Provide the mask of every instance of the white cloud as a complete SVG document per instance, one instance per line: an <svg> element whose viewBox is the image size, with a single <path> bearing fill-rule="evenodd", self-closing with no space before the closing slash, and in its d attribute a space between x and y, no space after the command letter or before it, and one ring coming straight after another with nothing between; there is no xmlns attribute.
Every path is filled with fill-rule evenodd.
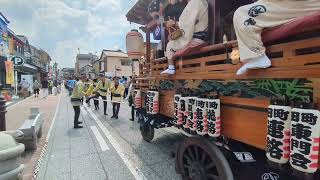
<svg viewBox="0 0 320 180"><path fill-rule="evenodd" d="M94 11L101 9L108 10L117 10L121 9L121 5L119 0L87 0L87 2L89 6L90 9Z"/></svg>
<svg viewBox="0 0 320 180"><path fill-rule="evenodd" d="M65 66L73 66L77 52L77 48L80 48L81 53L96 52L99 54L102 49L115 49L124 48L124 41L125 35L130 26L125 17L126 9L128 9L136 2L125 0L32 0L31 2L26 0L0 0L0 4L1 10L10 21L9 27L17 34L23 34L27 36L31 44L39 48L46 50L51 56L53 60L58 62Z"/></svg>

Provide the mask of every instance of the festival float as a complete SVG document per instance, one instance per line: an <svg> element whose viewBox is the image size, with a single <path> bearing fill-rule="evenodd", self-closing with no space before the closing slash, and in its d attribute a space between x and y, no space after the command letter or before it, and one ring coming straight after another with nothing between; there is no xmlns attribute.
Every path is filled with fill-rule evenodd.
<svg viewBox="0 0 320 180"><path fill-rule="evenodd" d="M140 75L134 79L136 115L139 119L141 134L144 140L151 142L154 136L155 129L170 127L176 128L187 136L179 146L176 152L176 172L182 175L183 179L219 179L223 180L242 179L320 179L319 171L320 115L319 107L320 99L320 12L315 12L274 27L263 29L261 37L266 50L266 54L271 60L271 67L263 69L250 69L247 73L236 75L242 64L239 59L239 48L233 21L234 12L243 5L252 4L252 0L208 0L208 40L200 45L195 46L189 45L175 52L173 56L175 67L175 74L171 75L160 74L168 67L167 58L160 56L164 54L151 49L151 34L165 27L165 22L156 23L147 10L152 0L139 0L129 11L126 16L129 22L141 25L140 30L145 33L146 41L145 61L140 63ZM265 9L255 5L255 9L250 9L249 16L256 17L260 13L264 13ZM176 35L167 30L162 33L161 44L166 44L168 35L171 39ZM249 18L244 25L251 25L255 23L254 18ZM128 42L126 44L137 44ZM137 42L141 40L131 40Z"/></svg>

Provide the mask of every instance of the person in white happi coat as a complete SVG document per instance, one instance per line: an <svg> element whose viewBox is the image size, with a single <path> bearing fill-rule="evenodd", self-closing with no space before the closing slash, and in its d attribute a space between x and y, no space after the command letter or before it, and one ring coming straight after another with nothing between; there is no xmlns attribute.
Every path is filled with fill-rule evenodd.
<svg viewBox="0 0 320 180"><path fill-rule="evenodd" d="M160 74L175 74L175 68L174 63L172 58L175 52L182 49L187 47L189 44L194 46L198 44L204 43L208 37L207 33L208 23L208 4L207 0L188 0L188 3L184 9L180 17L178 23L179 28L183 31L182 36L175 40L169 40L167 45L165 54L168 60L169 67L164 71ZM174 0L154 0L149 4L148 10L151 16L155 19L159 19L159 16L162 16L164 10L169 3L172 4L178 2ZM172 27L176 22L170 20L166 22L166 26Z"/></svg>
<svg viewBox="0 0 320 180"><path fill-rule="evenodd" d="M320 12L320 0L259 0L254 3L247 5L241 7L237 9L234 15L234 20L233 20L238 42L240 53L240 57L241 61L245 64L238 70L237 75L243 74L250 69L267 68L271 66L271 62L269 58L265 54L266 49L263 44L261 34L264 28L275 27L289 22L297 18L313 14L313 13Z"/></svg>

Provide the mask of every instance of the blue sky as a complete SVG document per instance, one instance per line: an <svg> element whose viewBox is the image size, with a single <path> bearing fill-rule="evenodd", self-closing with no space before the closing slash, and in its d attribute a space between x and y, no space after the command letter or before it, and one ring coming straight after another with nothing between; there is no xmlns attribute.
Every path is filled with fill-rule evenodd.
<svg viewBox="0 0 320 180"><path fill-rule="evenodd" d="M10 22L9 27L17 34L22 34L28 36L29 43L48 52L54 61L56 61L64 67L69 67L74 66L75 58L79 47L81 53L86 53L90 52L95 53L99 56L102 49L121 49L125 51L125 34L132 28L138 28L138 25L130 24L126 20L125 15L137 0L0 0L0 10L7 18Z"/></svg>

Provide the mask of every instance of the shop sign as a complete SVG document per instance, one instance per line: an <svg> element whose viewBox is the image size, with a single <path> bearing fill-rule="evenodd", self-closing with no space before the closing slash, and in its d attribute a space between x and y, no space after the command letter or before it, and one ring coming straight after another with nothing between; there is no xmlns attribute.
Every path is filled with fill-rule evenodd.
<svg viewBox="0 0 320 180"><path fill-rule="evenodd" d="M23 66L25 62L25 60L20 56L13 56L11 59L12 63L13 61L14 66Z"/></svg>

